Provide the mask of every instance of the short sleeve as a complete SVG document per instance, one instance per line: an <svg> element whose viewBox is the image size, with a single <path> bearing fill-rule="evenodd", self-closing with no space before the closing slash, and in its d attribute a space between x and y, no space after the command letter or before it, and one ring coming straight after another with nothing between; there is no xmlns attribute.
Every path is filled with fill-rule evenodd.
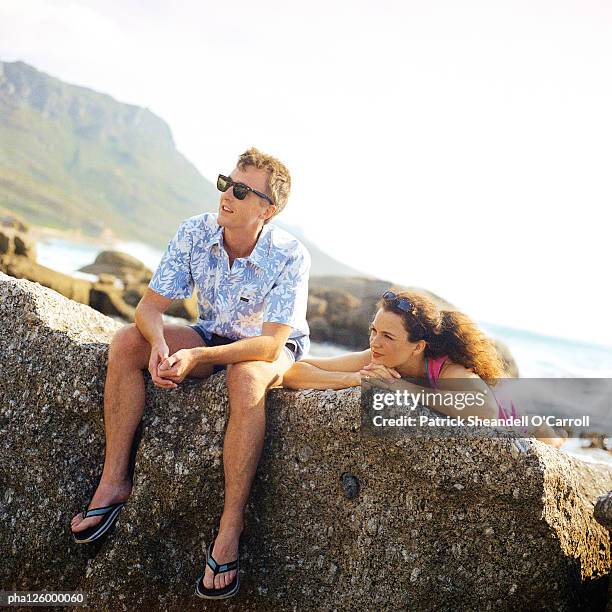
<svg viewBox="0 0 612 612"><path fill-rule="evenodd" d="M294 328L303 326L306 316L308 297L308 283L311 260L310 256L306 249L301 246L289 257L277 279L264 301L264 310L263 321L288 325Z"/></svg>
<svg viewBox="0 0 612 612"><path fill-rule="evenodd" d="M157 293L170 299L182 299L191 297L194 287L190 264L192 241L188 226L184 221L179 227L175 235L169 243L157 269L154 274L148 286Z"/></svg>

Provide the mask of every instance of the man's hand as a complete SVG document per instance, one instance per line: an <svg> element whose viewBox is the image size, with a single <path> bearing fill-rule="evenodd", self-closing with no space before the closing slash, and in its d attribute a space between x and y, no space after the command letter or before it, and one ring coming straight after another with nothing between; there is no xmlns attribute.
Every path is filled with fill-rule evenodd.
<svg viewBox="0 0 612 612"><path fill-rule="evenodd" d="M396 370L377 363L372 362L359 371L361 378L369 378L387 380L396 380L401 378L401 376Z"/></svg>
<svg viewBox="0 0 612 612"><path fill-rule="evenodd" d="M168 358L169 348L165 342L160 342L160 343L152 346L150 356L148 367L148 370L151 376L153 383L158 387L167 389L176 388L176 384L170 380L166 380L160 377L159 366L162 362Z"/></svg>
<svg viewBox="0 0 612 612"><path fill-rule="evenodd" d="M169 381L177 384L183 381L190 371L195 367L196 363L192 349L181 349L172 355L164 359L158 368L159 376L166 381Z"/></svg>

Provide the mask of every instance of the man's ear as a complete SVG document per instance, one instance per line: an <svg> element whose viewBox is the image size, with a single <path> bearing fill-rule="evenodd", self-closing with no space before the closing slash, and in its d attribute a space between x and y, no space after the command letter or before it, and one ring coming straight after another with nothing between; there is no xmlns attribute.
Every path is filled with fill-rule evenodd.
<svg viewBox="0 0 612 612"><path fill-rule="evenodd" d="M265 222L269 221L274 215L276 213L277 207L274 205L268 205L265 212L263 217Z"/></svg>

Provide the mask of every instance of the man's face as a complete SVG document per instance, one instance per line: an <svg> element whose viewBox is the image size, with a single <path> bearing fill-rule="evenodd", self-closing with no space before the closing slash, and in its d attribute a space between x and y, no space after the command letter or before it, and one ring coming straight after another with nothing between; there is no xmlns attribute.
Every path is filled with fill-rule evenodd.
<svg viewBox="0 0 612 612"><path fill-rule="evenodd" d="M274 214L275 207L254 193L249 192L244 200L238 200L234 195L232 186L227 191L221 193L217 223L223 227L234 229L255 229ZM267 193L267 186L268 172L249 166L244 169L235 168L229 176L233 181L242 183L262 193Z"/></svg>

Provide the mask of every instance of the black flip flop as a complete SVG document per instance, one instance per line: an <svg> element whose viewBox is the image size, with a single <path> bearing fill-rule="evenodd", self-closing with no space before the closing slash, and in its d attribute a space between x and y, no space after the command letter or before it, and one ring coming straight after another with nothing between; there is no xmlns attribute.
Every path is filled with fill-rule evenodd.
<svg viewBox="0 0 612 612"><path fill-rule="evenodd" d="M96 508L88 510L83 510L82 514L83 519L94 516L104 516L103 520L91 527L78 532L72 532L75 542L79 544L89 543L98 539L108 531L117 519L119 513L124 506L126 502L120 502L104 507Z"/></svg>
<svg viewBox="0 0 612 612"><path fill-rule="evenodd" d="M208 548L207 557L207 564L213 571L215 576L220 573L224 573L236 569L236 575L230 584L222 588L218 589L213 588L209 589L204 586L204 573L201 575L196 584L196 595L201 598L208 599L226 599L231 597L237 593L240 585L239 574L239 559L223 564L218 564L212 556L213 542L211 542Z"/></svg>

